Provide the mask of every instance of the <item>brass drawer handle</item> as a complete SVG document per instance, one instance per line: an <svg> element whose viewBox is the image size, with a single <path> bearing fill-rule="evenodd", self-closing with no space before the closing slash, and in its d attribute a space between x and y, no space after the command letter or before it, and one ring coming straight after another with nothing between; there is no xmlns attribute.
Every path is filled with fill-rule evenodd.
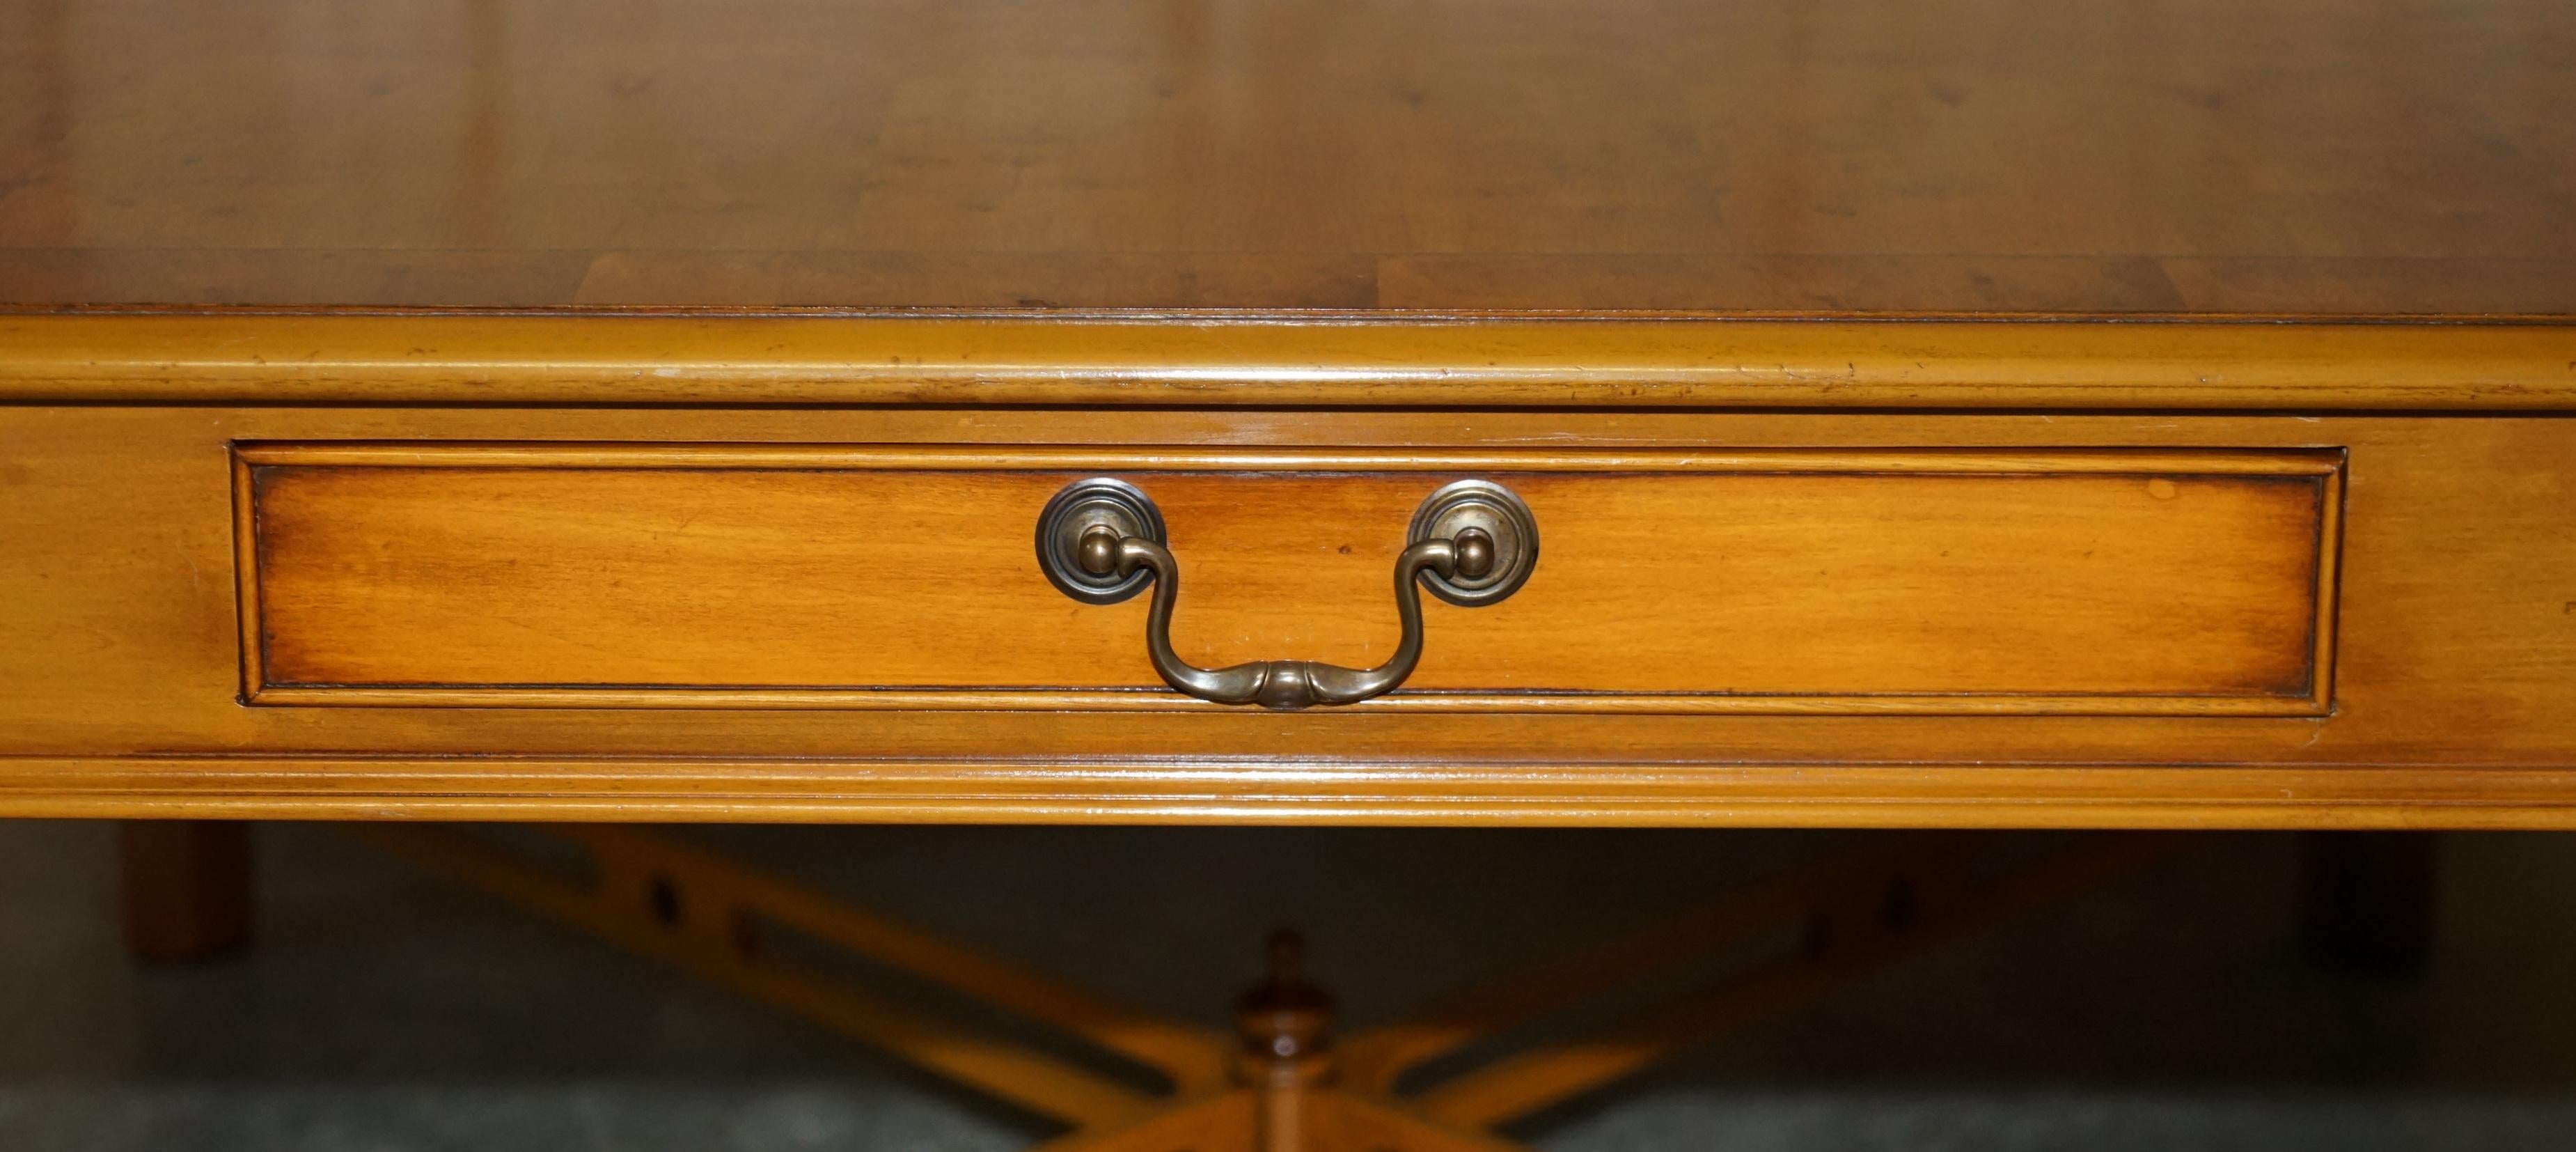
<svg viewBox="0 0 2576 1152"><path fill-rule="evenodd" d="M1211 702L1289 709L1355 703L1393 690L1414 671L1424 646L1420 586L1449 603L1475 607L1506 599L1524 583L1536 564L1539 537L1527 505L1508 489L1485 480L1459 480L1428 496L1412 518L1408 545L1396 560L1393 580L1402 637L1392 656L1376 668L1356 669L1307 660L1266 660L1207 670L1180 659L1170 643L1169 628L1178 593L1179 573L1159 511L1140 489L1117 479L1095 478L1075 482L1057 493L1041 513L1035 538L1041 567L1056 587L1078 600L1102 605L1127 600L1151 583L1154 590L1146 627L1146 647L1155 670L1174 689Z"/></svg>

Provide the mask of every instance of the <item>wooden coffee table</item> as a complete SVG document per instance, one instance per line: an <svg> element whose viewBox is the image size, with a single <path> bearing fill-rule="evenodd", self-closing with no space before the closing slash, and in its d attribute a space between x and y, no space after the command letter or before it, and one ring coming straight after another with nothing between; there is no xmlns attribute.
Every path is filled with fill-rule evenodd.
<svg viewBox="0 0 2576 1152"><path fill-rule="evenodd" d="M2576 9L2532 5L1864 3L632 5L86 5L0 2L0 622L0 814L153 820L1433 823L1963 828L2559 828L2576 825L2576 108ZM1283 973L1255 1014L1285 1047L1246 1073L1203 1037L1128 1051L1231 1110L1316 1070L1302 984ZM612 934L676 930L684 853L587 828ZM1548 1088L1492 1084L1482 1109L1404 1105L1351 1067L1339 1099L1457 1143ZM138 827L138 858L203 884L239 852L220 825ZM1792 922L1950 866L1914 862L1765 906ZM976 985L1098 1039L1124 1027L1017 974ZM674 958L729 974L759 953L721 917ZM1117 1147L1151 1109L1077 1102L1054 1111ZM2073 864L1953 906L1962 925L2088 871ZM1054 1074L1016 1065L965 1077L998 1092Z"/></svg>

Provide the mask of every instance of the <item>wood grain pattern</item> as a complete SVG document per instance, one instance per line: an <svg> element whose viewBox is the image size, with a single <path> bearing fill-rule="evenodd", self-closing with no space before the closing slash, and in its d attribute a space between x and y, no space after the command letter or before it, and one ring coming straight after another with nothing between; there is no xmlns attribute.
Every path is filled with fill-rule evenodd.
<svg viewBox="0 0 2576 1152"><path fill-rule="evenodd" d="M1495 823L2518 827L2576 826L2576 584L2576 486L2563 417L2121 413L1278 410L1256 407L1103 411L964 407L612 408L20 404L0 408L0 685L0 811L23 815L461 817L600 819L1291 821ZM2348 452L2331 716L1479 715L1391 710L1274 714L1210 709L1169 713L243 707L234 563L234 443L418 442L701 443L742 451L808 444L979 446L1005 453L1141 442L1187 451L1449 453L1937 449Z"/></svg>
<svg viewBox="0 0 2576 1152"><path fill-rule="evenodd" d="M1362 707L1587 712L1898 712L2305 715L2325 709L2340 471L2337 453L1906 450L1870 452L1281 452L821 446L495 445L254 445L239 450L249 697L255 703L347 706L1208 709L1161 686L1142 657L1141 603L1081 609L1036 572L1027 531L1048 495L1080 476L1111 473L1144 486L1170 522L1188 587L1175 636L1184 657L1208 667L1287 654L1364 667L1385 660L1394 637L1385 577L1415 502L1443 480L1470 474L1504 482L1532 503L1547 543L1539 574L1507 603L1478 610L1430 606L1432 653L1402 691Z"/></svg>
<svg viewBox="0 0 2576 1152"><path fill-rule="evenodd" d="M1418 319L710 317L634 316L295 316L224 314L0 316L0 401L21 403L700 405L924 404L943 405L1482 407L1803 407L1840 409L2576 411L2576 325L1842 322L1519 319L1444 322Z"/></svg>
<svg viewBox="0 0 2576 1152"><path fill-rule="evenodd" d="M1413 758L1260 767L1221 760L1105 766L1044 760L486 758L455 756L256 756L0 757L0 815L11 817L540 821L545 822L1207 824L1854 828L2419 829L2576 830L2576 769L2314 766L2146 767L2131 763L1820 765L1815 762L1500 764L1427 763Z"/></svg>
<svg viewBox="0 0 2576 1152"><path fill-rule="evenodd" d="M1304 0L880 3L388 0L330 7L271 0L189 7L135 0L0 2L0 301L524 306L590 304L2075 312L2576 313L2576 75L2576 10L2544 0L2211 0L2078 4L2033 0L1603 0L1582 4Z"/></svg>
<svg viewBox="0 0 2576 1152"><path fill-rule="evenodd" d="M2026 0L1487 3L682 3L226 5L0 0L0 814L196 816L2576 827L2576 137L2576 7L2502 0L2419 7L2347 0L2068 5ZM591 676L833 686L846 666L774 612L792 572L841 597L847 559L818 543L721 573L670 517L795 505L844 545L859 471L770 466L697 472L307 460L281 470L267 535L236 532L236 444L698 444L744 461L821 444L982 453L1002 463L872 493L937 529L937 558L970 568L994 530L961 517L1043 489L1049 450L1111 452L1168 491L1193 585L1180 626L1198 653L1363 659L1383 627L1382 546L1431 472L1529 458L2172 454L2176 499L2150 504L2138 475L1834 477L1523 469L1555 516L1541 580L1584 574L1567 541L1647 547L1645 573L1677 587L1697 574L1654 536L1701 506L1784 508L1690 536L1777 611L1707 622L1762 646L1681 645L1635 582L1612 616L1571 611L1576 582L1436 626L1422 693L1561 687L2204 692L2189 715L1459 713L1405 704L1306 714L934 709L676 708L412 706L318 678ZM1135 688L1132 626L1063 601L1013 681ZM1848 632L1908 640L1836 650L1820 597L1743 556L1799 556L1841 523L1883 544L1820 565L1875 575ZM697 628L610 619L610 651L578 651L569 588L679 557L644 587ZM885 631L909 684L955 679L929 628L987 634L949 590L948 615ZM1372 458L1357 474L1261 477L1261 499L1193 458ZM554 568L468 571L460 530L528 556L537 530L593 550ZM1947 538L2027 553L2031 565L1891 574ZM1576 620L1600 621L1682 680L1651 684ZM1264 583L1254 539L1321 562L1304 584ZM2340 473L2228 474L2213 461L2321 455ZM2082 598L1977 603L1967 586L2084 590ZM2079 563L2089 527L2150 548ZM509 612L475 616L445 594L451 577ZM2206 632L2153 644L2154 605ZM294 626L266 653L248 599ZM2002 485L1952 508L1919 492Z"/></svg>

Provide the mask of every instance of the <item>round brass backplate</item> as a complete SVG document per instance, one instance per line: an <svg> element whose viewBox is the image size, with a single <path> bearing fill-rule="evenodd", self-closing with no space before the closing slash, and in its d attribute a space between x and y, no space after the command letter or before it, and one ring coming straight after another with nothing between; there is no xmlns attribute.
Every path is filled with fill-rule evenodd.
<svg viewBox="0 0 2576 1152"><path fill-rule="evenodd" d="M1444 576L1425 570L1421 580L1435 597L1452 604L1472 607L1496 603L1512 595L1532 575L1538 559L1539 539L1533 515L1520 497L1498 483L1477 479L1464 479L1442 486L1423 501L1411 521L1407 543L1438 539L1456 539L1463 530L1479 529L1493 542L1491 568L1473 578L1460 573Z"/></svg>
<svg viewBox="0 0 2576 1152"><path fill-rule="evenodd" d="M1039 566L1051 583L1071 598L1091 604L1117 604L1143 591L1152 579L1152 573L1141 569L1123 576L1115 572L1099 575L1085 568L1080 554L1084 535L1095 527L1106 527L1121 537L1135 537L1166 545L1166 527L1154 503L1137 487L1114 478L1096 477L1077 481L1056 492L1040 513L1034 539Z"/></svg>

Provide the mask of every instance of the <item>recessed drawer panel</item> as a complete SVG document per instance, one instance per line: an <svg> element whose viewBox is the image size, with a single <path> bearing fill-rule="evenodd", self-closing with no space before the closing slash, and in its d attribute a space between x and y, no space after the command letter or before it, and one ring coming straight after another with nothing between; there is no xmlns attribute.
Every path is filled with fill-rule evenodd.
<svg viewBox="0 0 2576 1152"><path fill-rule="evenodd" d="M2132 449L1429 452L418 444L249 444L236 449L247 699L257 705L1018 709L1213 708L1165 688L1143 650L1146 602L1079 604L1042 575L1031 541L1041 507L1072 480L1117 476L1152 497L1186 577L1171 627L1176 651L1200 666L1292 656L1362 667L1385 661L1399 634L1388 579L1417 503L1451 479L1490 479L1524 499L1545 542L1528 582L1504 602L1469 609L1426 600L1425 655L1403 687L1353 710L2262 715L2318 715L2327 709L2342 455L2338 452Z"/></svg>

